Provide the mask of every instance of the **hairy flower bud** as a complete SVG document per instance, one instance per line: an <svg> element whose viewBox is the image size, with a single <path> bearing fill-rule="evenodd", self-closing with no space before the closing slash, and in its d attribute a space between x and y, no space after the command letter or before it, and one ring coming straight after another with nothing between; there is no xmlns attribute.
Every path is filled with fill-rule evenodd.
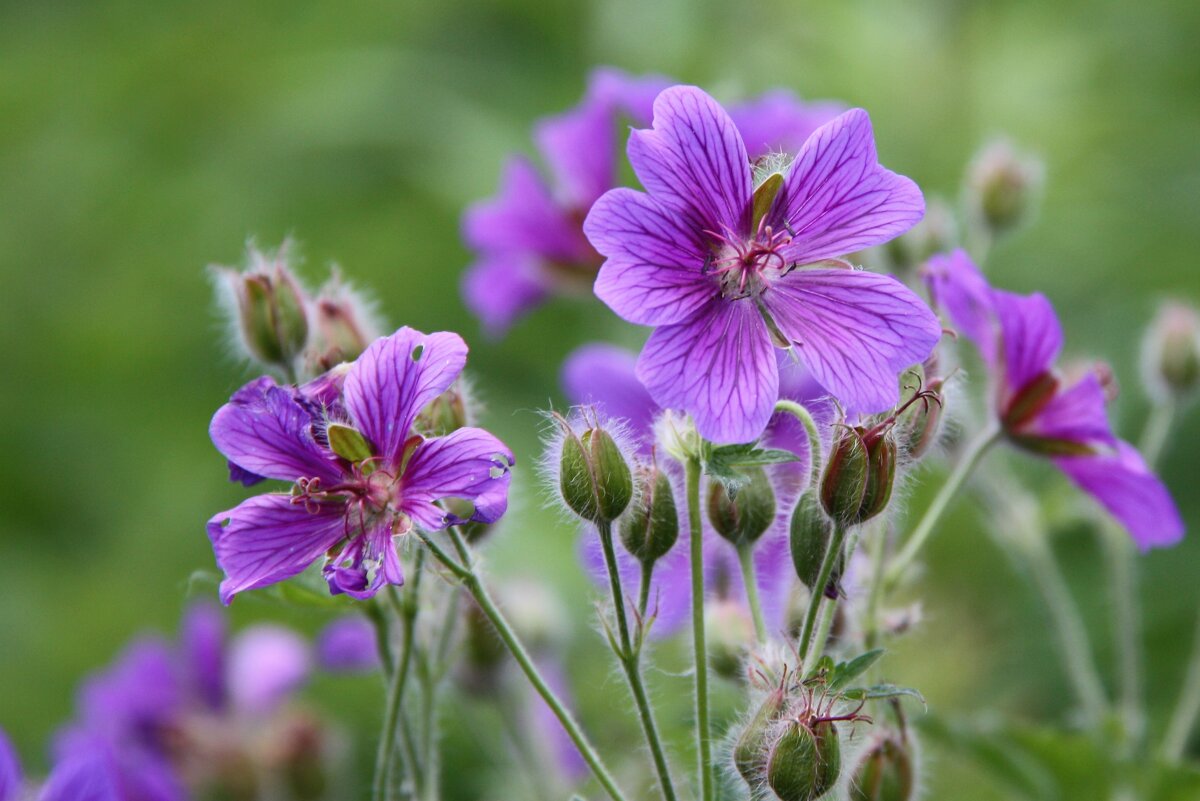
<svg viewBox="0 0 1200 801"><path fill-rule="evenodd" d="M671 483L666 474L653 465L638 471L639 492L628 515L623 518L619 530L620 538L627 551L643 564L652 564L667 553L677 541L679 530L679 518Z"/></svg>
<svg viewBox="0 0 1200 801"><path fill-rule="evenodd" d="M840 771L840 744L835 725L829 721L819 721L811 726L801 721L794 721L782 734L771 749L767 770L768 784L781 801L813 801L828 792L836 782Z"/></svg>
<svg viewBox="0 0 1200 801"><path fill-rule="evenodd" d="M225 282L235 302L238 338L249 356L265 365L291 369L295 358L304 350L309 336L309 322L308 301L299 281L287 266L284 251L273 259L252 248L249 255L250 265L244 272L220 267L214 271L219 280Z"/></svg>
<svg viewBox="0 0 1200 801"><path fill-rule="evenodd" d="M1031 215L1041 188L1044 168L1038 159L1018 152L1008 141L999 141L986 146L973 160L968 171L966 191L968 204L974 219L992 236L1003 235L1020 226Z"/></svg>
<svg viewBox="0 0 1200 801"><path fill-rule="evenodd" d="M1156 402L1184 402L1196 396L1200 388L1200 316L1194 308L1178 302L1170 302L1162 306L1146 333L1142 351L1142 372L1149 393Z"/></svg>
<svg viewBox="0 0 1200 801"><path fill-rule="evenodd" d="M418 415L414 423L414 428L425 436L434 437L444 436L468 425L467 401L460 379L426 405Z"/></svg>
<svg viewBox="0 0 1200 801"><path fill-rule="evenodd" d="M765 470L759 465L742 470L745 482L731 489L719 481L710 481L707 507L709 518L715 530L723 537L738 547L752 545L770 526L776 515L776 500L774 490Z"/></svg>
<svg viewBox="0 0 1200 801"><path fill-rule="evenodd" d="M369 304L343 280L338 269L334 268L332 277L319 291L314 301L312 314L318 339L314 359L321 369L328 369L337 364L354 360L382 333Z"/></svg>
<svg viewBox="0 0 1200 801"><path fill-rule="evenodd" d="M915 796L915 775L913 759L907 744L894 735L888 734L878 739L861 757L850 785L850 801L911 801Z"/></svg>
<svg viewBox="0 0 1200 801"><path fill-rule="evenodd" d="M905 454L911 459L915 460L925 455L940 437L945 399L943 392L944 380L939 378L928 382L926 386L929 395L912 404L900 414L897 424L897 439Z"/></svg>
<svg viewBox="0 0 1200 801"><path fill-rule="evenodd" d="M944 201L933 197L928 201L925 215L918 224L905 233L885 244L882 249L892 272L900 273L901 277L914 275L927 259L938 253L948 253L958 245L958 235L953 209Z"/></svg>
<svg viewBox="0 0 1200 801"><path fill-rule="evenodd" d="M897 445L892 429L894 418L869 429L861 426L843 428L835 440L826 464L820 487L821 504L830 517L844 525L862 523L883 511L890 501L897 460Z"/></svg>
<svg viewBox="0 0 1200 801"><path fill-rule="evenodd" d="M819 576L821 566L832 538L833 524L823 510L815 492L811 488L801 496L793 513L790 528L789 544L794 567L800 580L812 591ZM844 569L844 553L836 565L828 583L822 590L825 596L832 599L839 597L840 579Z"/></svg>
<svg viewBox="0 0 1200 801"><path fill-rule="evenodd" d="M633 495L633 481L630 467L613 438L607 431L597 426L589 428L577 437L571 429L563 439L560 461L560 487L563 498L571 510L586 520L596 523L610 523L618 518L630 503Z"/></svg>
<svg viewBox="0 0 1200 801"><path fill-rule="evenodd" d="M733 756L735 767L746 782L752 787L756 787L766 771L769 754L768 736L786 709L786 696L782 688L774 688L764 699L734 745Z"/></svg>
<svg viewBox="0 0 1200 801"><path fill-rule="evenodd" d="M710 666L717 674L734 681L743 677L742 664L748 648L755 642L755 635L753 622L745 608L740 604L728 599L719 599L706 604L705 627Z"/></svg>

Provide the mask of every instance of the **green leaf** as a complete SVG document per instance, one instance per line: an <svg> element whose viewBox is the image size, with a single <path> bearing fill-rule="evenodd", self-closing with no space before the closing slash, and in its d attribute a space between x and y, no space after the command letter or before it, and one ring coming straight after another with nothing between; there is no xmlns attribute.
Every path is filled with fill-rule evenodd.
<svg viewBox="0 0 1200 801"><path fill-rule="evenodd" d="M736 486L745 481L745 477L739 472L739 468L794 462L801 459L795 454L786 450L770 448L761 448L752 443L710 447L706 455L705 464L706 473L711 477Z"/></svg>
<svg viewBox="0 0 1200 801"><path fill-rule="evenodd" d="M871 700L910 697L917 699L927 710L928 706L922 694L917 689L889 684L882 684L869 687L858 687L847 690L841 695L845 698L851 700Z"/></svg>
<svg viewBox="0 0 1200 801"><path fill-rule="evenodd" d="M850 660L836 665L833 669L829 683L829 690L834 691L839 690L861 675L877 662L884 653L884 649L874 649Z"/></svg>

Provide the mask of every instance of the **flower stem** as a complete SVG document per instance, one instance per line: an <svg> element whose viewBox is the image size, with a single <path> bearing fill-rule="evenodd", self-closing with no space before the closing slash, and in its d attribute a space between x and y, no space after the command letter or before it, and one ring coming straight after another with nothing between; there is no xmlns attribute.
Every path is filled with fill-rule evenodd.
<svg viewBox="0 0 1200 801"><path fill-rule="evenodd" d="M646 618L653 571L653 562L643 562L641 566L641 573L639 593L638 612L643 622Z"/></svg>
<svg viewBox="0 0 1200 801"><path fill-rule="evenodd" d="M799 656L802 667L806 668L809 652L811 648L816 620L824 598L824 589L828 584L844 543L846 535L846 526L836 522L834 531L814 584L799 642ZM816 652L823 650L824 643L820 643Z"/></svg>
<svg viewBox="0 0 1200 801"><path fill-rule="evenodd" d="M389 689L382 731L376 757L372 796L375 801L392 798L391 769L396 748L396 737L401 727L402 706L412 658L417 606L416 597L422 572L419 564L408 590L410 597L402 601L396 598L395 591L391 586L385 588L402 628L399 662L394 671Z"/></svg>
<svg viewBox="0 0 1200 801"><path fill-rule="evenodd" d="M657 727L642 679L640 665L640 646L634 649L630 637L624 598L613 540L611 522L599 522L598 526L610 580L610 586L618 628L620 650L618 657L622 664L633 695L647 743L651 751L662 794L666 801L676 801L675 792Z"/></svg>
<svg viewBox="0 0 1200 801"><path fill-rule="evenodd" d="M464 588L472 595L480 609L492 624L498 635L534 688L558 719L599 782L613 801L626 801L625 796L616 784L611 774L572 715L543 678L505 616L498 608L470 562L460 563L427 534L417 529L418 536L438 561L458 578ZM469 554L460 534L452 528L448 532L457 552Z"/></svg>
<svg viewBox="0 0 1200 801"><path fill-rule="evenodd" d="M1198 618L1193 649L1188 665L1180 696L1162 742L1161 750L1163 759L1169 764L1176 764L1183 758L1197 718L1200 714L1200 618Z"/></svg>
<svg viewBox="0 0 1200 801"><path fill-rule="evenodd" d="M704 576L702 530L699 494L701 467L699 460L693 456L686 462L686 484L690 537L692 612L695 689L695 706L697 737L699 782L702 801L714 801L714 780L712 762L708 700L708 669L704 622Z"/></svg>
<svg viewBox="0 0 1200 801"><path fill-rule="evenodd" d="M893 587L922 548L951 501L957 494L966 480L984 455L1002 434L998 425L990 425L969 446L911 534L901 550L893 560L886 573L884 580L886 587Z"/></svg>
<svg viewBox="0 0 1200 801"><path fill-rule="evenodd" d="M808 410L803 405L787 400L778 400L775 406L775 411L788 413L792 415L804 426L809 442L810 474L810 486L815 486L820 480L822 464L821 453L822 446L818 429L815 421Z"/></svg>
<svg viewBox="0 0 1200 801"><path fill-rule="evenodd" d="M864 639L866 649L870 650L878 646L882 633L880 618L882 602L884 578L884 567L887 551L889 528L881 525L876 532L876 538L871 544L871 578L864 624L866 629Z"/></svg>
<svg viewBox="0 0 1200 801"><path fill-rule="evenodd" d="M753 544L747 544L736 547L748 603L753 619L757 642L764 643L767 639L767 633L758 590L755 564L753 558Z"/></svg>

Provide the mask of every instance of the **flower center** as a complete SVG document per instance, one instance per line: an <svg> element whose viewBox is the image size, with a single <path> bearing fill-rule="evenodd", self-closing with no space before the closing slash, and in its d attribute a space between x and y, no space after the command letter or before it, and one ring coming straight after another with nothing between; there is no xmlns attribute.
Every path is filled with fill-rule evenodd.
<svg viewBox="0 0 1200 801"><path fill-rule="evenodd" d="M713 240L713 252L705 266L705 273L717 277L723 297L734 300L759 296L769 287L770 283L787 273L794 265L789 264L781 250L793 239L787 230L777 231L761 219L754 234L748 239L723 226L725 232L705 231Z"/></svg>

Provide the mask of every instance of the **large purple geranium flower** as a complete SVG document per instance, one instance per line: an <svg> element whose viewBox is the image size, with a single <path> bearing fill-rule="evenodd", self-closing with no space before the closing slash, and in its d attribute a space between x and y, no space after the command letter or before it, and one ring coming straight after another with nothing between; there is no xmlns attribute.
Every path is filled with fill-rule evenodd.
<svg viewBox="0 0 1200 801"><path fill-rule="evenodd" d="M1100 376L1091 370L1071 384L1054 367L1063 343L1062 329L1050 302L1041 294L1024 296L991 288L965 252L958 250L948 256L935 256L927 265L927 279L934 298L964 335L976 344L995 381L992 408L1009 441L1024 449L1048 458L1075 484L1089 494L1122 523L1142 550L1177 543L1184 534L1184 525L1166 488L1148 467L1135 448L1115 436L1107 419L1105 391Z"/></svg>
<svg viewBox="0 0 1200 801"><path fill-rule="evenodd" d="M893 278L845 268L795 268L816 264L890 240L915 224L923 215L924 201L915 183L878 165L868 115L860 109L846 112L811 135L784 175L766 176L757 191L745 144L730 116L701 89L680 86L665 90L654 102L654 128L631 133L628 156L647 193L615 188L597 200L584 224L592 245L607 258L594 286L598 296L627 321L656 327L638 360L638 376L661 406L689 411L703 436L719 442L753 441L765 428L778 393L778 372L773 345L792 347L817 381L846 406L868 413L891 407L898 400L898 372L928 357L941 332L936 318L916 296Z"/></svg>
<svg viewBox="0 0 1200 801"><path fill-rule="evenodd" d="M226 575L219 592L224 604L239 592L272 584L296 575L321 558L331 592L369 599L384 583L401 584L404 577L394 540L415 526L431 531L464 521L438 505L452 497L474 503L470 520L493 523L505 512L513 455L495 436L477 428L461 428L446 436L426 439L413 433L413 424L423 407L452 385L464 367L468 348L456 333L426 334L404 327L391 336L375 341L350 367L330 373L301 388L279 386L265 377L245 385L215 414L209 430L213 442L232 464L251 474L295 483L291 493L259 495L213 517L207 525L218 563Z"/></svg>

